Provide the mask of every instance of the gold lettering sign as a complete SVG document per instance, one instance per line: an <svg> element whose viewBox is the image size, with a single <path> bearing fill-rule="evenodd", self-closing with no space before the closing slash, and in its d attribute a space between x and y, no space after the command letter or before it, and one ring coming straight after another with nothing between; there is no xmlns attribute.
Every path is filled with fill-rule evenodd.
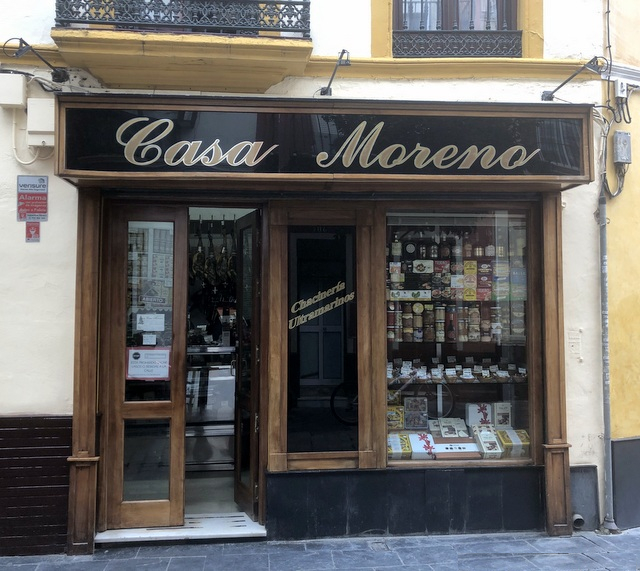
<svg viewBox="0 0 640 571"><path fill-rule="evenodd" d="M296 315L289 320L289 329L293 329L310 321L323 314L333 310L355 299L355 292L350 292L345 295L339 296L324 305L313 311ZM291 313L295 314L315 304L339 293L344 291L346 287L345 282L341 281L334 286L322 291L318 291L315 295L308 299L296 301L290 308Z"/></svg>
<svg viewBox="0 0 640 571"><path fill-rule="evenodd" d="M365 169L376 165L389 170L407 163L412 164L417 170L432 166L440 170L467 170L475 166L488 170L498 165L504 170L508 171L524 166L542 150L538 148L531 151L520 145L514 145L499 153L493 145L487 145L481 148L471 145L464 149L452 144L434 150L419 143L411 149L397 142L379 150L374 149L385 124L382 120L367 132L367 121L362 121L346 138L341 147L331 156L326 152L317 153L316 164L325 170L336 164L346 167L356 164ZM149 117L137 117L122 124L118 129L116 135L117 142L124 147L124 157L129 163L139 166L149 166L161 161L170 167L203 165L211 168L224 163L231 167L255 167L280 145L275 144L263 150L264 141L240 141L225 151L221 146L220 139L216 139L206 147L204 141L179 141L164 149L158 144L174 130L174 122L168 118L151 121Z"/></svg>

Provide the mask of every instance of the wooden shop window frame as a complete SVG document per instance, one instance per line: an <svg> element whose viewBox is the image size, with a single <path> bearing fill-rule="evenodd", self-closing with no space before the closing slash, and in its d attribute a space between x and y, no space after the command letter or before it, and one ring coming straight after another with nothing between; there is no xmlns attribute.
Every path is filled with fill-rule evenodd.
<svg viewBox="0 0 640 571"><path fill-rule="evenodd" d="M388 462L386 452L386 385L374 380L386 378L386 331L384 310L385 288L384 265L375 261L384 259L387 213L399 203L317 203L310 210L307 204L292 202L276 202L269 207L269 243L265 278L268 304L271 309L268 332L271 339L287 339L287 292L281 290L282 278L288 271L287 244L288 225L302 224L356 224L358 254L357 281L359 294L358 319L359 393L360 397L359 448L358 452L287 453L287 427L281 411L286 410L287 344L271 344L267 356L269 399L268 470L272 471L409 467L424 468L515 466L529 465L544 466L547 530L550 535L566 535L571 533L571 511L568 445L567 441L563 344L561 192L546 190L529 199L506 203L527 212L530 253L528 280L529 291L536 292L530 298L528 347L530 433L532 440L531 459L508 461L410 462ZM455 208L484 211L505 208L505 201L494 199L484 201L474 200L458 203ZM402 202L402 209L452 209L446 202L434 201Z"/></svg>
<svg viewBox="0 0 640 571"><path fill-rule="evenodd" d="M374 280L370 279L370 271L374 266L372 253L380 248L374 242L373 205L356 202L317 202L310 207L308 202L287 201L269 204L268 212L269 240L265 276L265 301L270 310L268 325L268 338L288 340L288 294L285 277L288 273L288 228L299 225L354 226L356 235L356 286L358 294L357 333L359 415L357 451L307 452L287 453L287 417L281 412L287 410L288 356L288 342L270 343L266 353L269 392L268 403L268 470L272 472L300 470L374 468L382 466L379 448L376 444L373 403L381 398L378 388L368 380L375 378L372 342L374 327Z"/></svg>

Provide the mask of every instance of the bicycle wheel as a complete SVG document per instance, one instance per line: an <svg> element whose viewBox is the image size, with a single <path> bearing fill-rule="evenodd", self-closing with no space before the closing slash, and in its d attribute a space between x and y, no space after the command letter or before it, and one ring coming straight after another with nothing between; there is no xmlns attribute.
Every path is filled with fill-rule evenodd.
<svg viewBox="0 0 640 571"><path fill-rule="evenodd" d="M340 383L332 392L330 402L331 410L337 420L346 425L356 425L358 421L358 404L357 385L352 384Z"/></svg>

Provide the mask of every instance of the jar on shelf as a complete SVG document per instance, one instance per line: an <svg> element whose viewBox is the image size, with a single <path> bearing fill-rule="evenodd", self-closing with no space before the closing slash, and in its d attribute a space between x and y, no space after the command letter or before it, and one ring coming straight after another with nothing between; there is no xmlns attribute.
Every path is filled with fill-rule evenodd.
<svg viewBox="0 0 640 571"><path fill-rule="evenodd" d="M435 323L428 323L430 324L425 324L423 328L423 338L424 342L435 342Z"/></svg>

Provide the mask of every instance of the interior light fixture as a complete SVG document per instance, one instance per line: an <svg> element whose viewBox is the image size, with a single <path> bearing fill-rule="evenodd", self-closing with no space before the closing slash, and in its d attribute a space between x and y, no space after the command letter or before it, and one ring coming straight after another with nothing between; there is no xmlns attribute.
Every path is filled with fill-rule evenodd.
<svg viewBox="0 0 640 571"><path fill-rule="evenodd" d="M11 38L3 44L3 52L7 57L20 58L30 51L39 59L52 70L52 81L56 83L62 83L69 80L69 73L65 68L56 67L51 64L29 44L22 38ZM7 45L14 40L18 40L18 46L13 53L9 53L15 48Z"/></svg>
<svg viewBox="0 0 640 571"><path fill-rule="evenodd" d="M331 85L335 77L338 67L345 66L350 66L351 64L349 57L349 53L347 50L343 49L340 53L332 74L328 84L326 87L321 88L320 95L332 95Z"/></svg>
<svg viewBox="0 0 640 571"><path fill-rule="evenodd" d="M587 69L595 73L600 73L603 67L600 63L600 58L595 56L582 66L575 72L553 90L551 91L545 91L542 93L541 100L544 101L553 101L555 93L579 74L586 69Z"/></svg>

